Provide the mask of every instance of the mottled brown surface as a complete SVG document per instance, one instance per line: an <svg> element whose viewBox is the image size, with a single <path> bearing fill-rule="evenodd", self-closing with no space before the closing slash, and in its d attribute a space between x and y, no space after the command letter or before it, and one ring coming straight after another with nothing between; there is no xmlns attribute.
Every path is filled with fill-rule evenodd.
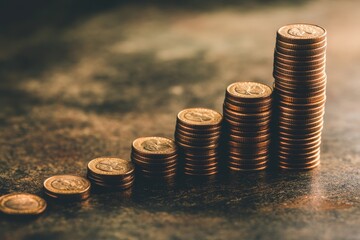
<svg viewBox="0 0 360 240"><path fill-rule="evenodd" d="M313 171L300 173L271 171L222 177L219 181L198 183L188 178L172 187L148 186L141 182L130 192L94 193L87 202L67 204L50 202L47 212L35 219L0 218L0 239L248 239L360 239L360 116L359 111L360 67L359 1L312 1L299 4L276 4L272 5L234 4L206 8L186 6L161 5L131 6L116 4L84 13L80 16L67 15L69 6L51 8L54 14L43 12L44 16L23 24L5 22L0 41L0 194L22 191L43 195L41 187L44 179L55 174L69 173L85 175L87 162L94 157L112 155L128 158L132 139L141 136L157 135L169 137L173 135L176 113L183 108L193 106L209 107L221 111L225 88L230 83L239 80L252 80L271 84L272 57L277 27L292 22L313 22L328 29L328 96L323 137L321 166Z"/></svg>

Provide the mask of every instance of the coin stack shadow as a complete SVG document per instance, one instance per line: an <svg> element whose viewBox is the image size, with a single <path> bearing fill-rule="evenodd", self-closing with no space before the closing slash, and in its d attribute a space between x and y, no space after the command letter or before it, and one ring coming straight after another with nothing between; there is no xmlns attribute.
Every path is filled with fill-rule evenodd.
<svg viewBox="0 0 360 240"><path fill-rule="evenodd" d="M107 189L120 190L124 190L128 189L133 186L134 178L134 172L135 168L131 162L119 158L111 157L102 157L91 160L88 164L87 169L87 176L93 185L102 188Z"/></svg>
<svg viewBox="0 0 360 240"><path fill-rule="evenodd" d="M323 126L323 119L326 95L325 96L326 80L325 66L326 56L326 30L318 26L307 24L292 24L280 28L277 33L276 46L274 56L274 64L273 75L275 79L275 92L277 119L277 155L279 166L284 169L303 170L315 168L320 162L320 153L321 133Z"/></svg>
<svg viewBox="0 0 360 240"><path fill-rule="evenodd" d="M221 136L221 129L222 115L214 110L203 108L191 108L185 109L178 113L175 132L175 140L178 146L180 155L182 160L182 168L185 175L198 176L212 176L218 173L219 169L219 164L220 150L219 148Z"/></svg>
<svg viewBox="0 0 360 240"><path fill-rule="evenodd" d="M132 146L131 158L136 167L136 171L137 177L144 178L154 181L160 181L167 184L171 184L174 182L177 170L177 165L178 157L177 148L174 140L168 138L158 137L143 137L134 140Z"/></svg>
<svg viewBox="0 0 360 240"><path fill-rule="evenodd" d="M272 95L272 89L268 86L263 84L252 82L238 82L232 84L227 87L223 109L224 140L227 144L225 151L227 158L227 163L228 169L235 171L253 171L266 169L270 155L269 150L271 135L270 125L271 121Z"/></svg>

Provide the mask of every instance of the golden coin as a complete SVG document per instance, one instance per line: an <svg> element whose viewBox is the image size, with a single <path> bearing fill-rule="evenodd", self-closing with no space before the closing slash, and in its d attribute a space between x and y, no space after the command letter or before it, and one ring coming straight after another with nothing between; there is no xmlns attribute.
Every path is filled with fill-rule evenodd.
<svg viewBox="0 0 360 240"><path fill-rule="evenodd" d="M306 67L316 65L326 64L326 55L322 54L323 56L322 58L308 59L305 61L302 59L290 59L285 55L280 55L275 52L274 55L274 62L275 64L280 63L293 66L300 67Z"/></svg>
<svg viewBox="0 0 360 240"><path fill-rule="evenodd" d="M176 153L177 149L175 142L171 139L162 137L142 137L133 141L132 146L133 150L135 150L138 154L143 155L172 155Z"/></svg>
<svg viewBox="0 0 360 240"><path fill-rule="evenodd" d="M310 165L307 165L303 166L305 165L300 166L296 165L290 165L292 166L282 164L282 163L281 161L279 165L281 169L288 170L297 170L295 171L304 170L310 170L319 166L320 164L320 160L317 161Z"/></svg>
<svg viewBox="0 0 360 240"><path fill-rule="evenodd" d="M316 75L322 73L324 73L325 69L325 66L319 67L315 69L309 70L308 69L306 70L302 69L304 70L297 71L292 69L287 69L280 67L282 66L274 65L274 71L279 72L277 73L283 74L287 76L291 76L296 77L301 76Z"/></svg>
<svg viewBox="0 0 360 240"><path fill-rule="evenodd" d="M289 49L282 47L278 45L276 47L276 51L281 53L284 54L292 56L306 56L317 55L325 52L327 46L325 45L315 49L305 49L299 50Z"/></svg>
<svg viewBox="0 0 360 240"><path fill-rule="evenodd" d="M96 158L92 160L88 163L88 169L95 174L100 175L118 176L122 176L131 174L134 170L134 168L133 164L129 161L120 158L112 157L103 157L99 158Z"/></svg>
<svg viewBox="0 0 360 240"><path fill-rule="evenodd" d="M245 167L237 167L230 165L228 167L229 170L234 171L242 171L247 172L258 171L265 170L267 167L267 165L262 165L258 167L257 166Z"/></svg>
<svg viewBox="0 0 360 240"><path fill-rule="evenodd" d="M185 109L179 112L177 118L179 122L187 126L217 126L221 125L222 118L221 114L213 110L205 108L188 108L190 109Z"/></svg>
<svg viewBox="0 0 360 240"><path fill-rule="evenodd" d="M325 40L326 36L327 33L325 29L319 26L311 24L297 23L299 24L292 24L286 25L280 28L277 32L277 38L282 41L290 43L316 43Z"/></svg>
<svg viewBox="0 0 360 240"><path fill-rule="evenodd" d="M87 179L79 176L71 175L57 175L50 177L44 181L44 187L46 191L54 195L61 196L66 196L77 195L86 194L90 189L91 184L90 183Z"/></svg>
<svg viewBox="0 0 360 240"><path fill-rule="evenodd" d="M309 62L309 61L313 63L316 62L320 62L326 59L326 54L325 52L316 54L317 55L305 55L301 56L297 55L290 55L280 52L275 49L274 57L277 59L278 58L286 60L284 61L288 61L288 60L300 63L303 62Z"/></svg>
<svg viewBox="0 0 360 240"><path fill-rule="evenodd" d="M278 39L276 42L276 45L287 49L299 50L316 49L325 45L326 45L326 39L325 39L322 41L316 43L310 44L293 44L284 42Z"/></svg>
<svg viewBox="0 0 360 240"><path fill-rule="evenodd" d="M32 194L26 193L10 193L12 194L7 194L0 197L0 211L6 214L13 215L36 215L40 214L45 211L45 210L47 206L46 201L40 197Z"/></svg>
<svg viewBox="0 0 360 240"><path fill-rule="evenodd" d="M238 98L248 99L261 98L266 98L270 97L272 92L272 88L264 84L253 82L235 82L237 83L230 84L227 88L227 93L231 96Z"/></svg>

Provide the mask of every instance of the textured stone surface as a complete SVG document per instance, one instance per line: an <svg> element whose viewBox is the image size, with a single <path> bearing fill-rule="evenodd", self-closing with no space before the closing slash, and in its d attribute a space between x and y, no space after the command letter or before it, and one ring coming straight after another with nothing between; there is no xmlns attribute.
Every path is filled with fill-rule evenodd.
<svg viewBox="0 0 360 240"><path fill-rule="evenodd" d="M26 8L12 8L1 16L24 18L24 21L2 21L0 40L0 194L23 191L42 195L42 181L53 174L71 173L85 175L87 162L94 157L112 155L129 158L130 145L133 139L140 136L156 135L169 137L173 135L176 113L183 108L193 106L209 107L220 111L226 86L236 80L252 80L271 84L272 58L276 29L283 24L300 21L316 23L328 29L328 96L323 137L321 167L309 172L284 172L270 170L254 174L237 174L200 182L185 178L174 186L158 186L139 183L131 191L103 193L94 192L89 200L82 203L63 203L50 202L47 211L37 219L17 219L0 216L0 239L267 239L360 239L360 137L359 90L360 36L358 29L360 4L355 1L314 1L297 4L255 5L240 2L222 7L212 2L207 9L198 4L193 9L190 3L178 6L170 4L165 5L127 6L110 2L108 6L83 8L79 5L73 8L64 2L64 6L51 5L48 12L36 11L37 16L30 16ZM12 16L11 9L26 13Z"/></svg>

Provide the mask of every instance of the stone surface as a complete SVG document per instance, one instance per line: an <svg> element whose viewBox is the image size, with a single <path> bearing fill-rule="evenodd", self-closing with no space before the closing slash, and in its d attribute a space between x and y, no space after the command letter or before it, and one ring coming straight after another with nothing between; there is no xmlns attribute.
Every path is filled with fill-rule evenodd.
<svg viewBox="0 0 360 240"><path fill-rule="evenodd" d="M200 106L221 110L226 85L239 80L252 80L271 84L272 57L277 27L297 21L316 23L328 29L328 96L323 137L321 167L309 172L285 172L270 170L254 174L236 174L213 180L199 182L192 179L183 179L174 186L159 186L139 182L132 191L103 193L94 192L89 200L81 203L66 203L49 202L49 209L36 219L19 219L0 216L0 239L270 239L360 239L360 137L359 90L360 36L358 29L360 3L355 1L315 1L298 3L250 4L243 1L232 1L224 6L211 1L208 5L188 2L178 5L168 3L133 6L111 2L99 7L81 1L75 7L65 1L44 6L47 12L29 5L3 7L0 41L0 195L12 192L28 192L42 195L42 181L51 175L69 173L85 175L87 161L99 156L118 156L129 158L131 141L136 137L156 135L169 137L173 135L176 113L185 107Z"/></svg>

